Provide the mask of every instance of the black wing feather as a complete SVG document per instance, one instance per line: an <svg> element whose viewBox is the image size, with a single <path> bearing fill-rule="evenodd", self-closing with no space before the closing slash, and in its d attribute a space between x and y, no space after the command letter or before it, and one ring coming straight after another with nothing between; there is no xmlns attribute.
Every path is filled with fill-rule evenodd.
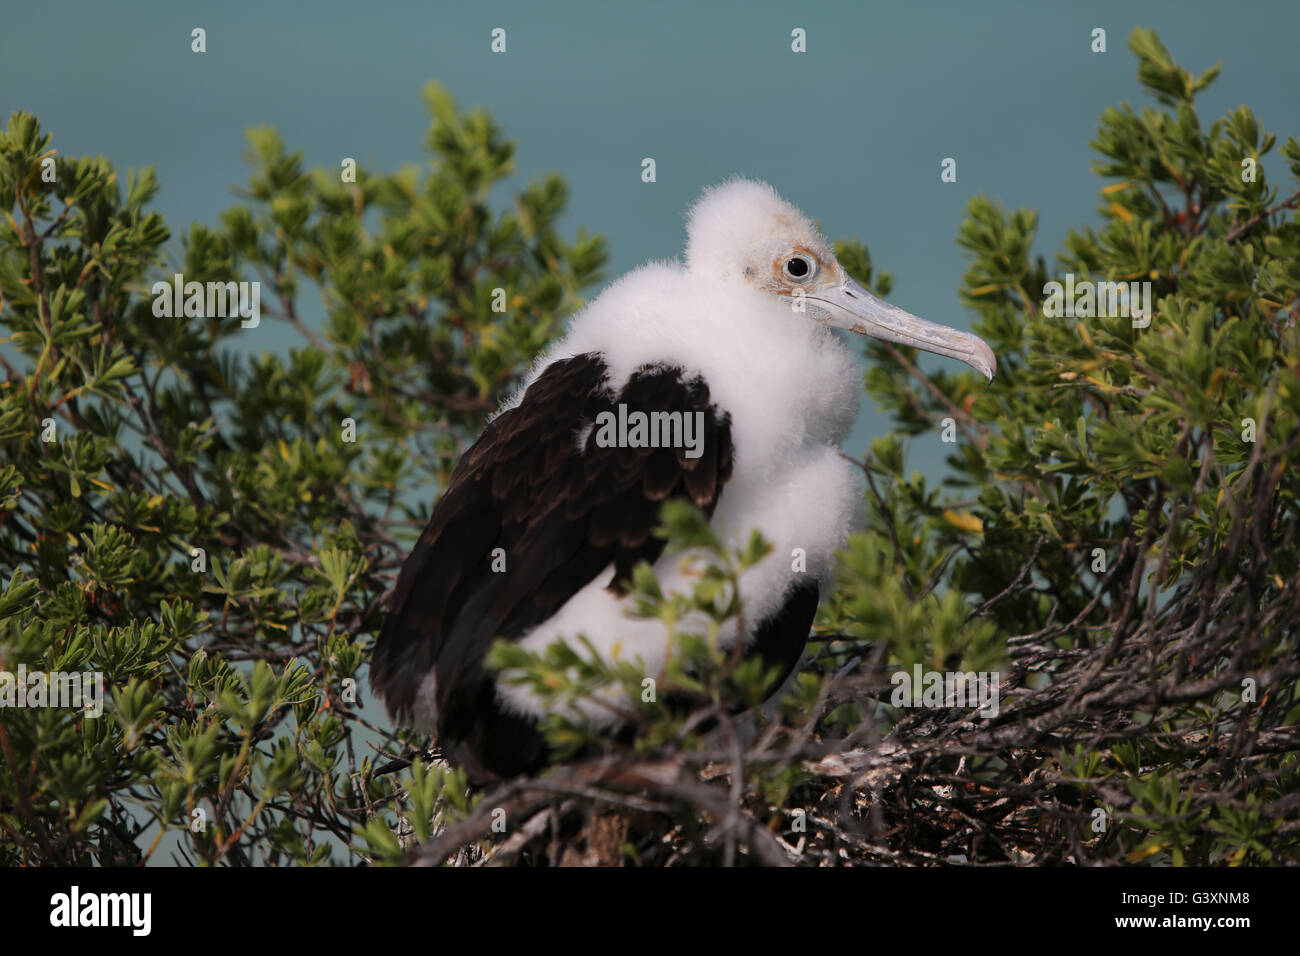
<svg viewBox="0 0 1300 956"><path fill-rule="evenodd" d="M733 466L729 416L711 404L707 384L675 367L648 366L638 370L616 396L608 386L606 365L599 353L588 353L551 364L527 390L520 404L496 417L460 461L425 530L400 573L372 659L371 682L396 720L409 722L420 685L430 670L436 670L439 736L444 752L479 775L507 774L536 765L546 751L530 722L500 711L483 658L493 640L518 637L545 620L612 563L615 592L640 560L655 561L664 543L652 534L663 499L685 496L711 515ZM693 460L682 449L599 447L594 427L580 452L576 437L604 411L616 412L620 402L630 411L704 413L703 455ZM493 572L493 552L504 549L506 571Z"/></svg>

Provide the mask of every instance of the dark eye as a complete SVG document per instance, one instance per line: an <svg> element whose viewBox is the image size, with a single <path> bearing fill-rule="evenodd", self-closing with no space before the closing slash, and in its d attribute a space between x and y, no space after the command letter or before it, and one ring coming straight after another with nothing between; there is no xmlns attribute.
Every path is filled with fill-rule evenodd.
<svg viewBox="0 0 1300 956"><path fill-rule="evenodd" d="M788 259L785 263L783 269L786 276L796 281L801 282L811 278L816 270L816 261L805 255L797 255Z"/></svg>

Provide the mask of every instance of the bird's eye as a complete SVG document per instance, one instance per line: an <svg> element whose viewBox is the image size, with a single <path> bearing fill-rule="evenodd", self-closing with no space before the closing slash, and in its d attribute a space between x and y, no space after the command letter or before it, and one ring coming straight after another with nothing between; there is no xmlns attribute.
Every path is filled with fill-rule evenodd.
<svg viewBox="0 0 1300 956"><path fill-rule="evenodd" d="M787 277L797 282L803 282L811 278L816 273L816 261L804 255L797 255L788 259L784 264L783 271Z"/></svg>

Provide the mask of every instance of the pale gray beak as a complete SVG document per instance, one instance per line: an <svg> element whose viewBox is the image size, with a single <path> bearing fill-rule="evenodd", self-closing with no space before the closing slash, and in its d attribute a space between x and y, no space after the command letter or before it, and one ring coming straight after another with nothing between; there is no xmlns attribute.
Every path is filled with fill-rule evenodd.
<svg viewBox="0 0 1300 956"><path fill-rule="evenodd" d="M974 368L991 381L996 370L996 358L990 347L977 336L921 319L876 297L847 276L843 284L831 290L806 297L830 314L827 325L956 359Z"/></svg>

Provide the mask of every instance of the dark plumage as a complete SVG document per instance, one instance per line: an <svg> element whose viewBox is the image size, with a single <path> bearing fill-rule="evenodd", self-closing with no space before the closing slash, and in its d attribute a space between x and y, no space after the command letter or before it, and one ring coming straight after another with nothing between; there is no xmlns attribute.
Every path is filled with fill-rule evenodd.
<svg viewBox="0 0 1300 956"><path fill-rule="evenodd" d="M551 364L526 391L522 401L493 420L461 460L397 581L372 662L371 683L400 722L415 719L420 685L431 669L436 677L437 731L446 755L474 770L503 774L536 767L545 754L531 722L501 711L483 657L494 640L517 637L544 620L611 564L614 570L609 587L617 591L639 561L656 561L665 543L653 535L662 501L683 496L710 514L733 466L729 418L709 402L709 389L700 379L686 380L681 369L649 366L637 371L617 394L608 388L606 365L599 355L585 354ZM683 449L599 447L593 430L580 451L576 436L621 402L630 410L702 412L705 430L701 457L687 458ZM498 547L505 553L505 571L492 570Z"/></svg>

